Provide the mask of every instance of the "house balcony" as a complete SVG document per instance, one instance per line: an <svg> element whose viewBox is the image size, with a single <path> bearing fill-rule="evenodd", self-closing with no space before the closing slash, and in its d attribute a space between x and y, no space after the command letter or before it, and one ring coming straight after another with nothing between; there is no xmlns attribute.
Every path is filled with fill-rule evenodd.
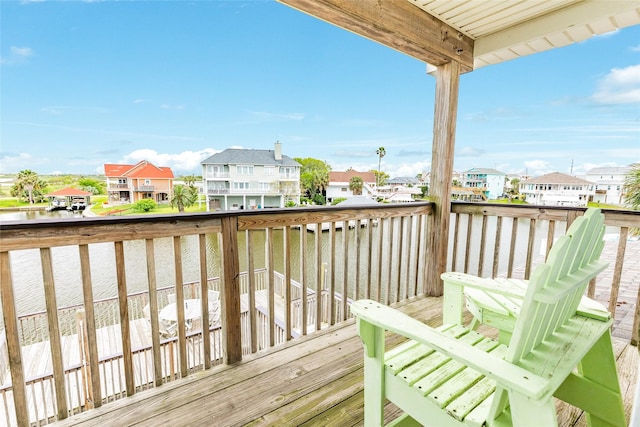
<svg viewBox="0 0 640 427"><path fill-rule="evenodd" d="M157 191L156 188L156 186L150 185L140 185L135 187L134 186L134 191L139 192L153 192Z"/></svg>
<svg viewBox="0 0 640 427"><path fill-rule="evenodd" d="M108 183L107 186L107 190L110 191L126 190L130 189L130 188L129 184L125 184L117 183L119 184Z"/></svg>
<svg viewBox="0 0 640 427"><path fill-rule="evenodd" d="M5 333L0 354L1 396L0 423L7 425L43 424L58 420L59 425L133 424L218 425L297 425L362 424L362 348L348 305L354 300L367 297L396 307L432 325L441 324L442 302L439 285L430 281L425 261L432 256L428 244L435 229L432 203L386 206L304 208L135 217L108 217L7 223L1 224L0 287ZM444 269L486 276L526 278L543 260L553 241L583 209L511 205L452 203L450 246ZM640 242L630 237L630 228L640 227L640 212L604 210L607 229L603 254L610 266L589 286L588 295L604 303L614 315L614 347L629 420L638 367L638 334L637 281L632 274L640 269ZM560 425L571 425L582 416L580 409L558 406ZM165 333L161 327L171 294L175 301L174 333ZM197 318L185 309L184 301L195 301L203 308ZM214 319L208 309L210 302L219 304L221 317ZM220 291L219 301L208 301L210 290ZM399 414L389 407L388 421ZM396 345L397 338L388 336L388 346Z"/></svg>
<svg viewBox="0 0 640 427"><path fill-rule="evenodd" d="M204 177L205 180L226 180L230 178L230 173L228 172L218 172L214 173L206 173Z"/></svg>

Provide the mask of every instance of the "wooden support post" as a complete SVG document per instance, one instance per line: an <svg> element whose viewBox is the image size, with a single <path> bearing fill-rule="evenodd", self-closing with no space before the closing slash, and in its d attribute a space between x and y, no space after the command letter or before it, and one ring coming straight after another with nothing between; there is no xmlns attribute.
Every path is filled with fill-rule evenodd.
<svg viewBox="0 0 640 427"><path fill-rule="evenodd" d="M225 364L231 364L242 360L242 353L241 324L240 319L241 311L240 307L239 262L238 239L237 235L238 227L238 222L237 217L232 216L222 218L222 237L223 245L222 249L223 275L224 279L221 298L223 302L222 309L223 325L223 341L225 360Z"/></svg>
<svg viewBox="0 0 640 427"><path fill-rule="evenodd" d="M438 296L443 294L443 286L440 276L446 269L446 264L451 206L451 193L458 97L460 70L460 63L452 61L437 68L435 72L436 82L432 158L431 173L430 198L434 204L433 213L434 219L427 244L427 261L425 267L426 286L425 293L430 296Z"/></svg>

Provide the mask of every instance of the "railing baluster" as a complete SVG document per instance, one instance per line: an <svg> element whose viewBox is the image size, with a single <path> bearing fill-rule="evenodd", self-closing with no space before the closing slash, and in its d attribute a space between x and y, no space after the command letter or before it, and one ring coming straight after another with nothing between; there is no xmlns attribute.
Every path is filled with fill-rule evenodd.
<svg viewBox="0 0 640 427"><path fill-rule="evenodd" d="M68 415L65 388L65 381L61 341L58 319L58 312L53 272L53 268L50 248L41 248L40 250L44 289L45 301L47 309L48 325L55 391L56 397L57 415L58 419L65 419Z"/></svg>
<svg viewBox="0 0 640 427"><path fill-rule="evenodd" d="M19 340L17 319L14 294L11 273L9 253L2 251L0 255L0 294L2 306L3 317L6 333L7 346L10 365L13 395L13 399L17 424L21 427L26 426L30 424L26 390L21 349Z"/></svg>
<svg viewBox="0 0 640 427"><path fill-rule="evenodd" d="M127 396L132 396L135 392L135 388L133 374L133 365L130 335L130 326L128 310L127 288L125 267L124 246L123 241L114 242L116 265L116 271L119 307L119 316L123 357L126 392Z"/></svg>
<svg viewBox="0 0 640 427"><path fill-rule="evenodd" d="M284 297L285 303L284 307L285 339L288 342L292 337L292 314L291 310L292 306L291 272L291 267L290 263L291 257L291 230L290 226L285 226L283 230L283 251L284 275Z"/></svg>
<svg viewBox="0 0 640 427"><path fill-rule="evenodd" d="M206 234L198 234L198 246L200 282L201 316L201 327L202 341L203 359L201 361L205 370L211 367L210 325L211 321L209 314L209 306L215 304L215 301L209 301L209 296L207 259Z"/></svg>
<svg viewBox="0 0 640 427"><path fill-rule="evenodd" d="M307 327L309 311L308 306L308 283L306 271L307 263L307 259L304 255L307 253L306 224L301 225L299 230L300 242L300 257L299 255L300 263L300 283L302 287L301 301L302 303L301 311L302 317L301 321L302 335L307 335Z"/></svg>
<svg viewBox="0 0 640 427"><path fill-rule="evenodd" d="M487 222L488 220L487 215L482 215L482 223L481 230L480 245L478 261L478 276L482 277L484 270L484 258L486 246L487 234Z"/></svg>
<svg viewBox="0 0 640 427"><path fill-rule="evenodd" d="M527 247L527 251L525 269L524 279L528 280L530 276L532 266L533 258L533 254L535 238L536 230L536 219L530 219L528 240Z"/></svg>
<svg viewBox="0 0 640 427"><path fill-rule="evenodd" d="M378 226L377 235L378 241L377 262L378 260L377 269L377 288L376 301L381 302L383 301L382 294L382 278L383 256L383 242L384 220L382 217L377 219ZM388 295L385 300L388 306Z"/></svg>
<svg viewBox="0 0 640 427"><path fill-rule="evenodd" d="M315 325L316 331L320 330L322 326L323 314L323 304L324 280L325 277L323 269L322 252L322 223L316 223L315 234L316 274L316 312Z"/></svg>
<svg viewBox="0 0 640 427"><path fill-rule="evenodd" d="M518 223L518 217L513 217L512 222L511 239L509 249L509 257L508 264L507 277L512 277L513 273L514 261L514 257L515 253L514 249L516 246L517 233Z"/></svg>
<svg viewBox="0 0 640 427"><path fill-rule="evenodd" d="M498 216L497 219L496 224L495 241L493 255L492 276L497 278L499 271L499 261L501 241L502 229L502 216Z"/></svg>
<svg viewBox="0 0 640 427"><path fill-rule="evenodd" d="M473 226L473 214L468 214L467 217L467 224L466 245L467 251L465 255L464 264L464 272L469 274L469 268L470 258L469 249L471 246L471 241Z"/></svg>
<svg viewBox="0 0 640 427"><path fill-rule="evenodd" d="M159 318L158 313L159 313L157 289L157 285L154 240L149 238L145 240L147 277L149 290L149 312L151 328L151 336L154 367L154 382L156 386L162 385L163 380L161 357L160 341Z"/></svg>
<svg viewBox="0 0 640 427"><path fill-rule="evenodd" d="M341 295L340 316L337 318L342 321L346 320L348 314L347 311L347 304L349 297L348 291L349 275L349 232L348 221L342 221L342 252L343 256L341 261L342 265L342 272L343 274L341 286Z"/></svg>

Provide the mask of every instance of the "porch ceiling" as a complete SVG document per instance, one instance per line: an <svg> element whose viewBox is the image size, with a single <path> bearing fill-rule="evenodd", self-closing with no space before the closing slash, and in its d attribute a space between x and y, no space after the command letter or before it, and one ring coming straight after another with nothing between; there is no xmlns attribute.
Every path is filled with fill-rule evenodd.
<svg viewBox="0 0 640 427"><path fill-rule="evenodd" d="M593 36L640 23L640 0L496 0L492 1L462 0L278 0L283 3L316 17L397 50L435 66L454 60L461 63L462 72L582 41Z"/></svg>

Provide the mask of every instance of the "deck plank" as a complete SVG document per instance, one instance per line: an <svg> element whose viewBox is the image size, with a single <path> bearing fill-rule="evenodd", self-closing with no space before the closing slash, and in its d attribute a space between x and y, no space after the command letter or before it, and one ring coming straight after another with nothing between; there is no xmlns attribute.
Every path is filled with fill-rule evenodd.
<svg viewBox="0 0 640 427"><path fill-rule="evenodd" d="M98 409L80 414L55 424L62 425L96 426L105 424L153 426L162 425L271 426L292 426L296 425L319 426L362 426L362 344L357 336L353 320L336 327L295 340L268 351L247 357L241 362L233 366L220 365L207 371L200 371L184 379L138 393L134 396L104 405ZM628 418L630 414L638 363L638 350L627 343L615 341L615 348ZM434 326L440 322L442 298L423 298L401 306L401 310ZM585 425L581 411L562 404L559 408L560 426ZM390 421L400 413L397 409L387 404L386 420ZM387 336L388 346L399 343L399 337Z"/></svg>

